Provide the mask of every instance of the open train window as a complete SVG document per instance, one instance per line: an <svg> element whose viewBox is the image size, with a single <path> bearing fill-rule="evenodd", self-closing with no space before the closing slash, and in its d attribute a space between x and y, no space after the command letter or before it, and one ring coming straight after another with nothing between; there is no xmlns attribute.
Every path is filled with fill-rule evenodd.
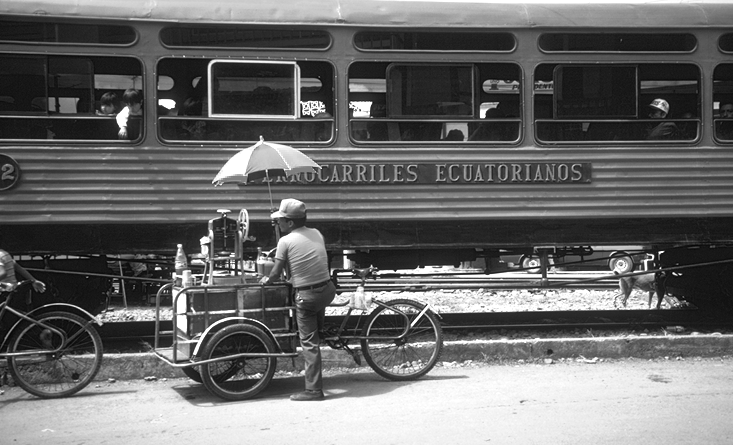
<svg viewBox="0 0 733 445"><path fill-rule="evenodd" d="M0 90L4 92L0 100L0 139L13 140L118 140L118 126L115 118L121 107L120 101L125 90L129 88L142 88L142 70L140 62L134 58L88 56L0 55ZM141 135L141 120L134 118L130 122L128 136L132 141ZM103 97L113 97L114 107L103 113L101 105Z"/></svg>
<svg viewBox="0 0 733 445"><path fill-rule="evenodd" d="M713 89L714 107L713 111L714 121L714 136L717 141L727 144L733 143L733 63L724 63L716 66L713 75Z"/></svg>
<svg viewBox="0 0 733 445"><path fill-rule="evenodd" d="M516 143L521 125L520 71L517 65L509 63L482 63L444 64L373 62L355 62L349 68L349 135L356 144L395 142L408 145L429 142L447 144L471 143L488 145L500 143Z"/></svg>
<svg viewBox="0 0 733 445"><path fill-rule="evenodd" d="M161 59L158 64L158 103L165 106L158 108L159 137L169 142L184 143L189 141L217 143L226 142L254 142L261 136L267 140L291 143L297 142L324 145L335 140L334 99L334 68L331 63L320 61L303 61L271 62L170 57Z"/></svg>
<svg viewBox="0 0 733 445"><path fill-rule="evenodd" d="M604 142L615 143L657 143L661 140L682 143L697 140L700 132L700 110L701 96L699 67L691 64L648 63L644 64L540 64L535 71L534 110L536 139L544 143L600 143Z"/></svg>

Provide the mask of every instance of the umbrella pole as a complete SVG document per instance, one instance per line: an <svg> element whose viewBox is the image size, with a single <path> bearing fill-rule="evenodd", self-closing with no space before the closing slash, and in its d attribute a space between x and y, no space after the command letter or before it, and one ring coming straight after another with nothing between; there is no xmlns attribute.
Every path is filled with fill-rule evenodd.
<svg viewBox="0 0 733 445"><path fill-rule="evenodd" d="M275 209L273 203L271 189L269 175L268 170L265 170L267 184L268 188L268 192L270 201L270 213L274 212Z"/></svg>
<svg viewBox="0 0 733 445"><path fill-rule="evenodd" d="M270 186L270 182L268 170L265 170L267 184L268 186L268 192L270 200L271 208L270 206L270 211L271 213L275 211L275 210L272 199L272 195ZM280 240L281 235L279 225L275 224L274 228L276 237L276 242Z"/></svg>

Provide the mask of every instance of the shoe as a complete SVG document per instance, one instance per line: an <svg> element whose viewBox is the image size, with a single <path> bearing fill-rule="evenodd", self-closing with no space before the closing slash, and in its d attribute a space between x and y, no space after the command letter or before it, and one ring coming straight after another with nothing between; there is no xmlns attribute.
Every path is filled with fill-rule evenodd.
<svg viewBox="0 0 733 445"><path fill-rule="evenodd" d="M300 393L294 394L290 396L290 400L295 401L319 401L325 398L323 391L321 390L313 391L315 390L307 390Z"/></svg>

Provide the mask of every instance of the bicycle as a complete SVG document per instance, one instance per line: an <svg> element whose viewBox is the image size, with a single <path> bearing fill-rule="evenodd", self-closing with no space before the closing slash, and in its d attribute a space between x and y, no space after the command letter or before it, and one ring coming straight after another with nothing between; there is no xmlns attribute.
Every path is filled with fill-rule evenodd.
<svg viewBox="0 0 733 445"><path fill-rule="evenodd" d="M245 400L253 397L265 389L275 374L277 358L297 358L297 333L291 287L286 283L264 286L255 282L232 285L187 286L173 290L173 330L161 331L157 325L154 352L158 358L177 368L181 368L186 375L205 386L212 393L227 400ZM362 319L361 313L353 323L355 309L350 306L340 325L329 327L323 335L323 342L332 348L345 350L360 364L359 353L348 345L352 341L359 341L362 354L371 368L382 377L395 381L412 380L424 376L437 364L443 349L443 335L438 315L428 305L409 299L382 301L374 299L371 304L377 306ZM360 279L363 286L377 269L355 269L354 276ZM158 348L161 334L171 334L173 345L169 348ZM167 284L158 292L156 318L159 325L161 293L174 284ZM333 304L329 307L346 307L349 302Z"/></svg>
<svg viewBox="0 0 733 445"><path fill-rule="evenodd" d="M363 269L354 269L352 274L362 282L350 300L342 303L331 304L330 307L348 307L348 311L340 325L325 328L325 344L334 349L343 349L351 354L357 364L361 364L358 354L348 346L350 340L359 340L362 354L371 368L378 374L388 379L398 381L417 379L428 373L438 361L442 352L443 336L438 314L430 306L411 299L397 299L384 302L364 296L365 301L362 306L360 293L365 292L366 279L376 278L377 268L370 267ZM362 325L361 314L354 325L349 325L352 314L355 310L367 311L372 304L378 306L367 315Z"/></svg>
<svg viewBox="0 0 733 445"><path fill-rule="evenodd" d="M32 283L29 279L16 284L0 283L0 321L7 321L7 314L13 314L18 318L6 332L0 345L0 358L6 359L8 369L16 384L29 393L42 398L59 398L69 396L76 393L88 385L94 379L100 368L103 354L102 339L93 324L102 325L101 321L83 309L67 303L51 303L26 312L22 311L11 306L12 298L29 289Z"/></svg>

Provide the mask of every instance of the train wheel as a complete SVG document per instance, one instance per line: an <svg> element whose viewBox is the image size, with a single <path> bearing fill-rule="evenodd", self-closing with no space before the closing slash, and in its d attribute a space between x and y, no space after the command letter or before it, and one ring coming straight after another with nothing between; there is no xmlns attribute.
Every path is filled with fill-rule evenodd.
<svg viewBox="0 0 733 445"><path fill-rule="evenodd" d="M627 255L621 254L618 256L613 256L609 261L609 266L610 270L614 271L618 271L620 273L627 273L633 271L634 267L634 263L632 258Z"/></svg>
<svg viewBox="0 0 733 445"><path fill-rule="evenodd" d="M275 373L276 367L276 357L241 357L200 366L202 379L205 386L210 392L228 400L245 400L253 397L266 388ZM276 349L274 342L261 328L247 324L234 324L226 327L215 333L204 345L202 356L204 360L235 355L239 353L275 353Z"/></svg>
<svg viewBox="0 0 733 445"><path fill-rule="evenodd" d="M426 374L435 366L441 355L443 344L443 336L441 327L435 314L429 310L417 319L425 305L411 300L399 299L385 303L388 306L380 306L370 313L365 322L362 334L366 339L361 340L361 350L367 362L377 374L388 379L398 381L416 379ZM410 332L404 337L399 339L408 327Z"/></svg>
<svg viewBox="0 0 733 445"><path fill-rule="evenodd" d="M85 319L77 315L64 312L51 312L39 316L38 321L61 331L66 335L66 345L57 352L7 358L9 370L16 383L27 392L42 398L58 398L72 395L87 386L94 378L100 369L103 353L102 341L96 329ZM48 329L33 323L27 323L15 331L9 345L9 353L36 350L55 350L61 346L62 340L59 335L55 335Z"/></svg>

